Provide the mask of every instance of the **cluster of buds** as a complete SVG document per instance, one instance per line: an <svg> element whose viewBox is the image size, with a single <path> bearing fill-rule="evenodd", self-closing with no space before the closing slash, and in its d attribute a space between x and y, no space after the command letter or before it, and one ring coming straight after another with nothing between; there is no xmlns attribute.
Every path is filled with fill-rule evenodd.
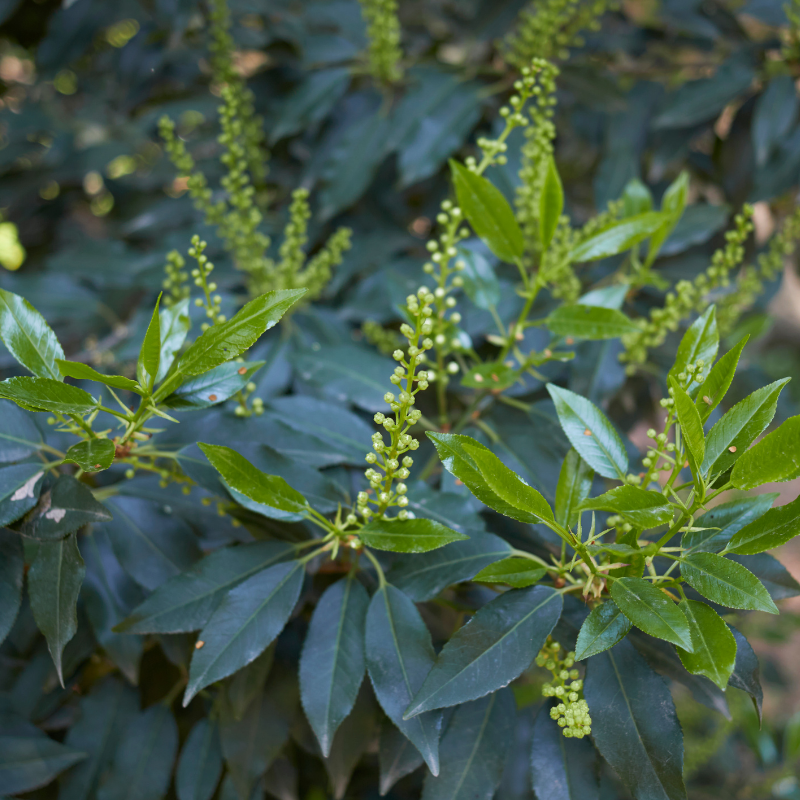
<svg viewBox="0 0 800 800"><path fill-rule="evenodd" d="M553 697L560 701L557 705L551 708L550 715L562 729L563 735L568 738L582 738L591 733L591 720L587 703L581 696L583 682L579 677L579 672L575 667L575 652L568 652L562 657L562 647L549 636L547 642L535 659L537 666L546 668L554 676L550 682L543 685L542 690L543 697Z"/></svg>
<svg viewBox="0 0 800 800"><path fill-rule="evenodd" d="M195 298L195 306L206 308L206 316L211 322L205 322L200 326L204 331L214 324L224 322L227 317L220 313L222 296L213 293L218 289L216 282L208 282L208 277L215 267L203 253L208 244L195 234L191 241L192 246L188 252L189 256L197 260L197 266L191 270L191 276L196 286L202 289L204 297Z"/></svg>
<svg viewBox="0 0 800 800"><path fill-rule="evenodd" d="M185 261L182 255L176 250L171 250L167 256L167 262L165 266L166 277L162 284L163 288L168 294L164 295L163 300L164 304L169 307L190 296L190 288L186 285L189 275L182 269L185 265Z"/></svg>
<svg viewBox="0 0 800 800"><path fill-rule="evenodd" d="M393 414L376 413L373 420L389 434L390 442L386 442L382 433L377 432L372 436L374 452L366 454L366 461L371 465L364 474L370 484L371 492L361 491L357 499L359 513L366 519L375 514L382 516L389 507L396 506L400 508L398 519L406 519L409 513L404 509L408 504L406 480L414 460L407 453L418 449L420 442L407 431L421 419L421 412L414 407L416 394L428 388L430 380L429 371L417 369L427 360L425 352L434 346L429 334L433 331L432 308L436 296L424 285L416 294L407 296L407 309L415 324L404 323L400 330L409 343L405 352L397 348L392 355L398 363L390 380L400 390L398 395L389 391L383 396ZM376 498L370 496L374 491Z"/></svg>

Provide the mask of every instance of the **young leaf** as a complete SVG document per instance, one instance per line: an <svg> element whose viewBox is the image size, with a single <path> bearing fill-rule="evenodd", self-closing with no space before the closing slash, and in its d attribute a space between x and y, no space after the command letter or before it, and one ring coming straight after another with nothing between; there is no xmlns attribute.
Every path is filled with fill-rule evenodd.
<svg viewBox="0 0 800 800"><path fill-rule="evenodd" d="M718 604L730 608L764 611L777 614L778 610L762 583L748 570L740 564L713 553L694 553L681 561L681 574L688 584L698 591L701 595Z"/></svg>
<svg viewBox="0 0 800 800"><path fill-rule="evenodd" d="M202 718L193 726L182 749L178 762L175 779L175 786L178 800L210 800L214 793L222 771L223 766L218 724L209 718Z"/></svg>
<svg viewBox="0 0 800 800"><path fill-rule="evenodd" d="M587 238L574 248L570 254L570 262L584 262L613 256L626 251L651 235L663 225L667 218L662 212L648 212L613 223L601 231Z"/></svg>
<svg viewBox="0 0 800 800"><path fill-rule="evenodd" d="M652 210L653 206L653 199L649 189L639 178L633 178L625 185L622 196L623 204L623 213L626 218L638 215Z"/></svg>
<svg viewBox="0 0 800 800"><path fill-rule="evenodd" d="M574 305L561 305L546 318L545 323L551 332L557 336L589 340L602 340L615 338L640 330L623 312L610 308L576 304Z"/></svg>
<svg viewBox="0 0 800 800"><path fill-rule="evenodd" d="M800 496L793 501L780 507L769 509L759 518L750 523L733 535L724 552L735 553L745 555L757 554L784 544L800 533Z"/></svg>
<svg viewBox="0 0 800 800"><path fill-rule="evenodd" d="M779 494L775 493L766 493L761 495L741 497L713 508L695 520L694 526L697 530L684 533L681 544L685 548L684 557L695 551L718 552L724 549L736 533L765 514Z"/></svg>
<svg viewBox="0 0 800 800"><path fill-rule="evenodd" d="M697 364L701 359L707 366L715 360L719 345L719 335L714 304L710 305L706 310L689 328L684 335L678 348L674 365L668 373L669 377L677 380L678 374L685 373L688 364ZM693 389L697 384L693 381L688 388L689 393L693 395Z"/></svg>
<svg viewBox="0 0 800 800"><path fill-rule="evenodd" d="M486 567L474 576L473 581L491 584L505 584L515 588L526 588L539 582L546 574L546 570L530 559L518 557L510 557L494 563Z"/></svg>
<svg viewBox="0 0 800 800"><path fill-rule="evenodd" d="M25 299L6 290L0 289L0 339L14 358L33 375L58 381L63 380L56 361L64 358L64 352L54 333L40 313Z"/></svg>
<svg viewBox="0 0 800 800"><path fill-rule="evenodd" d="M468 442L463 443L464 449L473 460L490 490L505 503L523 512L522 515L509 515L524 521L533 516L538 522L546 524L554 522L553 512L544 497L535 489L525 483L496 456L483 446L475 446Z"/></svg>
<svg viewBox="0 0 800 800"><path fill-rule="evenodd" d="M555 519L562 527L571 528L576 525L580 514L578 509L582 501L588 497L594 476L594 470L583 460L575 449L571 448L563 461L556 490L555 503Z"/></svg>
<svg viewBox="0 0 800 800"><path fill-rule="evenodd" d="M142 393L136 381L117 375L106 375L95 370L90 366L80 362L57 359L56 362L61 373L65 377L70 377L79 380L89 380L101 383L116 388L132 391L138 394Z"/></svg>
<svg viewBox="0 0 800 800"><path fill-rule="evenodd" d="M167 375L174 361L176 355L185 341L191 326L191 322L188 311L189 299L185 298L172 305L164 308L160 311L159 322L161 337L159 367L156 377L156 384L160 383Z"/></svg>
<svg viewBox="0 0 800 800"><path fill-rule="evenodd" d="M769 482L781 482L793 479L800 475L800 415L789 419L746 451L736 463L731 474L731 481L737 489L751 489Z"/></svg>
<svg viewBox="0 0 800 800"><path fill-rule="evenodd" d="M103 439L95 438L82 441L71 446L67 451L64 461L74 463L87 472L93 472L108 469L113 462L115 455L115 444L109 439Z"/></svg>
<svg viewBox="0 0 800 800"><path fill-rule="evenodd" d="M336 731L353 708L365 671L364 637L369 598L366 591L352 574L330 586L322 595L311 619L300 660L300 685L303 708L320 745L324 758L329 756Z"/></svg>
<svg viewBox="0 0 800 800"><path fill-rule="evenodd" d="M92 412L98 405L90 394L81 389L50 378L13 377L0 382L0 397L11 400L27 410L40 412L45 411L56 413L83 415Z"/></svg>
<svg viewBox="0 0 800 800"><path fill-rule="evenodd" d="M615 478L624 481L628 465L628 457L622 441L614 428L602 412L588 400L570 391L547 383L547 388L554 402L561 426L573 446L590 467L604 477Z"/></svg>
<svg viewBox="0 0 800 800"><path fill-rule="evenodd" d="M44 634L62 687L65 683L62 668L62 655L64 648L77 632L77 602L80 589L85 573L85 566L77 545L76 536L72 535L57 542L43 542L39 544L36 556L28 574L28 583L31 605L37 625Z"/></svg>
<svg viewBox="0 0 800 800"><path fill-rule="evenodd" d="M786 378L775 382L754 392L732 407L712 428L707 437L702 469L705 474L714 474L727 471L742 454L772 421L780 392L790 379Z"/></svg>
<svg viewBox="0 0 800 800"><path fill-rule="evenodd" d="M423 553L437 549L453 542L470 538L432 520L423 518L415 518L406 520L372 520L359 531L359 536L366 545L375 549L403 553Z"/></svg>
<svg viewBox="0 0 800 800"><path fill-rule="evenodd" d="M644 579L633 577L626 577L614 581L611 588L612 597L624 615L635 625L646 633L673 643L689 651L693 650L689 626L685 617L679 607L663 592Z"/></svg>
<svg viewBox="0 0 800 800"><path fill-rule="evenodd" d="M748 340L749 334L739 341L737 345L719 359L709 372L698 392L695 402L703 424L707 420L713 410L718 406L730 387L736 370L741 353Z"/></svg>
<svg viewBox="0 0 800 800"><path fill-rule="evenodd" d="M645 264L646 268L652 265L664 243L681 218L687 201L689 185L689 173L684 169L675 180L667 189L662 199L661 211L667 214L667 220L659 230L655 232L651 238L648 254Z"/></svg>
<svg viewBox="0 0 800 800"><path fill-rule="evenodd" d="M504 261L513 263L524 254L524 238L513 211L502 193L485 178L472 172L458 162L451 160L450 164L452 177L459 206L476 233L496 256Z"/></svg>
<svg viewBox="0 0 800 800"><path fill-rule="evenodd" d="M694 649L691 653L679 647L678 653L684 666L690 673L704 675L725 691L730 677L733 671L736 658L736 640L722 618L706 604L698 601L683 599L680 605L689 624Z"/></svg>
<svg viewBox="0 0 800 800"><path fill-rule="evenodd" d="M235 361L223 364L201 375L186 381L163 401L164 406L178 410L192 410L203 409L225 401L243 389L265 362L240 363Z"/></svg>
<svg viewBox="0 0 800 800"><path fill-rule="evenodd" d="M442 719L441 712L432 712L406 721L402 714L419 688L436 659L429 633L415 605L401 591L390 585L380 587L373 596L368 610L365 638L366 659L370 679L379 703L388 717L421 754L433 775L439 774L439 735Z"/></svg>
<svg viewBox="0 0 800 800"><path fill-rule="evenodd" d="M156 376L159 372L161 348L161 339L159 309L161 296L159 293L151 319L143 340L137 362L136 374L140 385L149 393L153 391Z"/></svg>
<svg viewBox="0 0 800 800"><path fill-rule="evenodd" d="M281 477L267 474L258 469L237 452L225 446L208 444L200 442L199 447L230 487L256 502L287 512L302 513L309 507L304 497L294 489Z"/></svg>
<svg viewBox="0 0 800 800"><path fill-rule="evenodd" d="M208 554L189 569L171 578L160 586L120 624L114 630L119 633L178 633L198 630L203 627L228 591L259 572L289 558L295 551L289 544L276 541L264 541L220 549Z"/></svg>
<svg viewBox="0 0 800 800"><path fill-rule="evenodd" d="M449 640L404 714L405 720L427 711L455 705L480 698L506 685L519 676L531 664L560 617L564 600L556 590L543 586L534 586L526 589L515 589L498 596L485 605L461 628Z"/></svg>
<svg viewBox="0 0 800 800"><path fill-rule="evenodd" d="M16 533L5 529L0 529L0 645L12 629L21 605L24 570L24 558L22 540Z"/></svg>
<svg viewBox="0 0 800 800"><path fill-rule="evenodd" d="M628 522L635 527L644 530L671 523L674 511L673 507L660 492L650 491L631 485L623 485L594 498L584 500L579 507L580 510L601 510L608 511L623 517Z"/></svg>
<svg viewBox="0 0 800 800"><path fill-rule="evenodd" d="M283 629L297 603L305 574L304 566L299 560L268 567L229 591L200 633L197 643L204 642L194 653L191 661L189 679L183 702L185 707L203 687L232 674L258 657Z"/></svg>
<svg viewBox="0 0 800 800"><path fill-rule="evenodd" d="M516 705L513 693L510 689L501 689L488 697L462 705L456 710L442 739L440 750L441 768L439 776L426 775L422 796L422 800L491 800L501 780L508 755L508 741L513 738L516 719Z"/></svg>
<svg viewBox="0 0 800 800"><path fill-rule="evenodd" d="M578 636L575 651L575 661L580 661L609 649L615 645L625 637L632 627L632 623L625 616L613 600L608 600L593 609L583 623Z"/></svg>
<svg viewBox="0 0 800 800"><path fill-rule="evenodd" d="M539 201L539 207L540 245L543 252L547 250L551 242L564 207L564 195L561 181L554 158L551 155L548 159L547 169Z"/></svg>
<svg viewBox="0 0 800 800"><path fill-rule="evenodd" d="M687 800L683 779L683 736L668 685L647 664L627 640L588 661L584 693L592 715L592 736L599 751L637 800Z"/></svg>
<svg viewBox="0 0 800 800"><path fill-rule="evenodd" d="M682 440L686 448L687 461L689 460L692 473L697 479L700 475L700 467L703 462L705 451L705 440L703 426L699 412L689 396L676 380L670 380L678 420L681 430Z"/></svg>

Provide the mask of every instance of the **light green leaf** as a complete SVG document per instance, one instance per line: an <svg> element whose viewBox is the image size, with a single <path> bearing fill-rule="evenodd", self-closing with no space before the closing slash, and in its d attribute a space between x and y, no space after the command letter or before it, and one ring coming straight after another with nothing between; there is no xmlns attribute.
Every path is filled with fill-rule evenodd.
<svg viewBox="0 0 800 800"><path fill-rule="evenodd" d="M115 454L115 445L111 440L96 438L82 441L68 448L64 461L75 463L87 472L93 472L108 469L113 462Z"/></svg>
<svg viewBox="0 0 800 800"><path fill-rule="evenodd" d="M81 389L50 378L24 377L10 378L0 383L0 397L11 400L27 410L40 412L45 411L66 414L85 414L94 410L98 405L89 393Z"/></svg>
<svg viewBox="0 0 800 800"><path fill-rule="evenodd" d="M602 510L611 512L620 516L635 527L644 530L668 524L672 521L674 508L660 492L647 490L633 485L622 485L597 497L585 500L580 505L580 510Z"/></svg>
<svg viewBox="0 0 800 800"><path fill-rule="evenodd" d="M639 178L634 178L629 181L624 188L622 196L623 204L623 213L626 218L642 214L651 211L653 206L653 201L651 193L648 187Z"/></svg>
<svg viewBox="0 0 800 800"><path fill-rule="evenodd" d="M601 411L588 400L570 391L547 383L547 388L554 402L561 426L573 446L590 467L604 477L625 480L628 464L628 457L623 443L613 426Z"/></svg>
<svg viewBox="0 0 800 800"><path fill-rule="evenodd" d="M609 257L626 251L651 235L664 225L665 215L660 212L647 212L642 214L613 223L601 231L587 238L571 251L570 256L571 262L584 262Z"/></svg>
<svg viewBox="0 0 800 800"><path fill-rule="evenodd" d="M669 378L678 379L678 374L685 373L688 364L697 364L699 360L704 362L703 374L705 374L705 368L715 360L719 345L719 335L714 304L710 305L706 310L689 328L684 335L678 348L674 365L667 374ZM693 395L697 384L694 380L687 388L688 394Z"/></svg>
<svg viewBox="0 0 800 800"><path fill-rule="evenodd" d="M735 665L737 648L736 641L731 631L719 615L706 604L698 601L685 599L679 604L689 624L694 648L692 653L678 647L677 651L683 665L690 673L704 675L725 691Z"/></svg>
<svg viewBox="0 0 800 800"><path fill-rule="evenodd" d="M682 438L693 476L698 480L705 452L705 440L703 426L699 412L689 396L676 380L670 380L678 421L680 425Z"/></svg>
<svg viewBox="0 0 800 800"><path fill-rule="evenodd" d="M590 340L602 340L615 338L631 333L637 332L639 328L623 313L616 309L577 304L578 305L561 305L546 318L545 323L552 333L558 336Z"/></svg>
<svg viewBox="0 0 800 800"><path fill-rule="evenodd" d="M159 295L148 327L143 340L137 362L137 377L140 385L149 392L153 390L156 376L159 370L161 349L161 339L159 309L161 295Z"/></svg>
<svg viewBox="0 0 800 800"><path fill-rule="evenodd" d="M624 615L614 601L609 599L600 605L595 607L584 621L579 633L575 649L575 661L580 661L611 648L624 638L632 627L632 623Z"/></svg>
<svg viewBox="0 0 800 800"><path fill-rule="evenodd" d="M735 487L742 489L751 489L769 482L781 482L793 479L800 475L800 415L787 420L774 431L766 436L744 453L735 465L731 475L731 481Z"/></svg>
<svg viewBox="0 0 800 800"><path fill-rule="evenodd" d="M540 243L542 251L546 251L551 242L564 207L564 195L561 181L554 158L550 155L544 182L540 196L539 209Z"/></svg>
<svg viewBox="0 0 800 800"><path fill-rule="evenodd" d="M662 591L645 579L633 577L625 577L614 581L611 588L612 598L625 616L635 625L646 633L673 643L689 651L693 650L688 622L679 607Z"/></svg>
<svg viewBox="0 0 800 800"><path fill-rule="evenodd" d="M667 215L667 219L661 227L655 232L651 238L645 267L650 267L655 260L661 248L681 218L687 201L689 185L689 173L684 169L667 189L662 199L661 211Z"/></svg>
<svg viewBox="0 0 800 800"><path fill-rule="evenodd" d="M256 502L284 511L295 513L303 513L308 507L308 503L302 495L294 489L281 477L264 473L235 451L228 447L203 443L198 443L201 450L230 487Z"/></svg>
<svg viewBox="0 0 800 800"><path fill-rule="evenodd" d="M432 520L423 518L415 518L406 520L372 520L360 530L359 535L367 546L381 550L404 553L422 553L437 549L453 542L470 538Z"/></svg>
<svg viewBox="0 0 800 800"><path fill-rule="evenodd" d="M69 377L80 380L89 380L101 383L116 388L132 391L138 394L142 394L137 382L131 379L116 375L106 375L99 372L87 365L79 362L57 359L56 362L61 373L65 377Z"/></svg>
<svg viewBox="0 0 800 800"><path fill-rule="evenodd" d="M768 510L765 514L744 527L732 537L724 552L729 552L744 555L757 554L784 544L800 533L800 496L790 503Z"/></svg>
<svg viewBox="0 0 800 800"><path fill-rule="evenodd" d="M0 338L13 357L24 367L35 376L60 381L62 377L55 360L64 358L64 352L54 333L40 313L25 299L6 290L0 289Z"/></svg>
<svg viewBox="0 0 800 800"><path fill-rule="evenodd" d="M749 610L758 610L776 614L778 610L766 589L756 576L740 564L713 553L695 553L681 560L681 574L687 583L708 599L725 607Z"/></svg>
<svg viewBox="0 0 800 800"><path fill-rule="evenodd" d="M476 233L496 256L504 261L513 263L522 256L524 249L524 240L522 232L511 207L501 192L487 179L470 171L452 159L449 164L459 206Z"/></svg>
<svg viewBox="0 0 800 800"><path fill-rule="evenodd" d="M191 322L188 311L189 299L185 298L172 305L162 309L159 314L161 339L159 368L156 377L156 383L159 384L167 375L174 361L176 355L185 341L191 326Z"/></svg>
<svg viewBox="0 0 800 800"><path fill-rule="evenodd" d="M580 456L576 450L571 448L563 461L556 490L555 503L555 519L562 527L571 528L576 525L580 514L578 510L580 503L588 497L594 476L594 471Z"/></svg>
<svg viewBox="0 0 800 800"><path fill-rule="evenodd" d="M733 348L719 359L709 372L705 380L698 391L695 403L698 409L702 422L706 421L712 412L719 404L729 389L735 373L741 353L749 338L749 333Z"/></svg>
<svg viewBox="0 0 800 800"><path fill-rule="evenodd" d="M546 569L529 559L520 557L509 557L493 563L483 569L474 576L473 580L480 583L497 584L505 584L515 588L524 588L538 583L546 574Z"/></svg>

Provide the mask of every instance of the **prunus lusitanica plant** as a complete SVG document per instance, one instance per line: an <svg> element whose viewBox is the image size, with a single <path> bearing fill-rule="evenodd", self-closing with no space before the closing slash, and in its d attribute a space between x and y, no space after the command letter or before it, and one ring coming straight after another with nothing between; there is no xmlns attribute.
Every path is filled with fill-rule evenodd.
<svg viewBox="0 0 800 800"><path fill-rule="evenodd" d="M7 113L25 119L25 102L56 118L86 73L101 83L115 50L168 48L163 26L180 24L212 95L181 98L191 76L174 56L158 103L154 85L125 111L152 137L133 155L108 150L106 172L83 179L84 212L108 223L120 266L76 268L36 250L21 219L0 223L0 331L6 375L0 386L0 795L67 800L247 800L389 795L427 799L685 800L684 738L671 687L726 715L730 695L748 696L760 721L762 694L757 655L739 629L747 611L778 615L777 602L800 589L770 551L800 534L800 498L780 505L761 487L800 478L800 416L792 415L789 378L754 369L769 320L764 308L800 236L800 210L791 197L800 169L797 140L798 12L759 20L721 2L713 15L694 9L677 30L603 0L559 0L461 10L424 2L406 34L395 0L302 4L265 11L250 3L144 3L121 22L100 16L107 45L76 45L97 3L81 0L55 11L37 57L44 78L40 95L6 95ZM28 125L26 141L42 148L33 162L15 142L18 124L10 116L5 135L16 176L36 172L42 209L61 194L58 143ZM671 37L696 43L710 27L733 48L698 77L658 62ZM604 108L606 150L596 171L594 212L579 142L595 126ZM136 315L85 345L93 291L108 317L136 298ZM282 57L287 65L267 103L257 69ZM449 24L460 34L433 57L429 39ZM172 197L130 199L165 183ZM133 84L138 67L122 59L121 76ZM76 236L58 244L80 261ZM302 61L280 54L296 39Z"/></svg>

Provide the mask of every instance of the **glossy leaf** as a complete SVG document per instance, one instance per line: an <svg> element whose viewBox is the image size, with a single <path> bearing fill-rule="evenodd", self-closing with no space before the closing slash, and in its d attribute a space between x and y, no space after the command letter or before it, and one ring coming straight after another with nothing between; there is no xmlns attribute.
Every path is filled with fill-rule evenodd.
<svg viewBox="0 0 800 800"><path fill-rule="evenodd" d="M758 610L777 614L778 610L765 588L757 578L743 566L714 553L694 553L681 561L681 574L687 583L708 599L725 607L750 610Z"/></svg>
<svg viewBox="0 0 800 800"><path fill-rule="evenodd" d="M788 481L800 476L800 415L787 420L778 428L766 436L744 453L736 463L731 474L731 481L736 488L751 489L766 483Z"/></svg>
<svg viewBox="0 0 800 800"><path fill-rule="evenodd" d="M696 364L700 360L704 361L703 375L706 372L705 368L715 360L719 345L719 334L716 317L716 310L714 305L710 305L702 315L691 325L682 338L678 348L674 364L669 373L669 377L677 380L678 374L685 373L688 364ZM688 387L691 394L695 382Z"/></svg>
<svg viewBox="0 0 800 800"><path fill-rule="evenodd" d="M380 550L402 553L423 553L443 547L453 542L464 540L468 537L432 520L423 518L415 518L406 520L371 520L359 532L359 536L367 546Z"/></svg>
<svg viewBox="0 0 800 800"><path fill-rule="evenodd" d="M438 778L427 774L422 794L422 800L491 800L500 782L509 753L507 742L513 735L516 713L516 706L513 693L508 689L502 689L485 698L460 706L455 712L442 739L440 750L441 768Z"/></svg>
<svg viewBox="0 0 800 800"><path fill-rule="evenodd" d="M571 528L576 526L580 515L579 506L589 495L594 475L592 468L583 460L575 449L570 449L563 461L556 490L555 501L555 519L562 527Z"/></svg>
<svg viewBox="0 0 800 800"><path fill-rule="evenodd" d="M683 761L683 737L670 692L665 682L654 673L629 642L624 641L588 661L584 692L592 717L592 736L600 753L616 772L636 800L687 800L682 773Z"/></svg>
<svg viewBox="0 0 800 800"><path fill-rule="evenodd" d="M687 393L677 382L673 380L671 386L683 442L693 475L698 478L705 453L705 441L703 425L699 412Z"/></svg>
<svg viewBox="0 0 800 800"><path fill-rule="evenodd" d="M115 388L132 391L141 394L138 383L134 380L117 375L107 375L99 372L86 364L57 358L56 363L60 372L63 376L79 380L91 380Z"/></svg>
<svg viewBox="0 0 800 800"><path fill-rule="evenodd" d="M364 637L369 598L366 591L353 575L330 586L321 596L310 622L300 661L300 685L303 708L320 745L323 756L328 757L336 731L353 708L365 671Z"/></svg>
<svg viewBox="0 0 800 800"><path fill-rule="evenodd" d="M782 506L770 509L757 519L742 528L732 536L724 551L744 555L757 554L784 544L800 533L800 497Z"/></svg>
<svg viewBox="0 0 800 800"><path fill-rule="evenodd" d="M303 495L293 489L282 477L267 474L258 469L236 451L224 446L201 443L199 447L231 488L259 503L287 512L302 513L309 506Z"/></svg>
<svg viewBox="0 0 800 800"><path fill-rule="evenodd" d="M550 331L557 336L589 340L600 340L611 339L636 332L640 329L623 313L616 309L576 304L574 305L561 305L546 318L546 324Z"/></svg>
<svg viewBox="0 0 800 800"><path fill-rule="evenodd" d="M25 299L4 289L0 289L0 339L14 358L33 375L58 381L62 380L56 361L64 358L64 352L54 333L40 313Z"/></svg>
<svg viewBox="0 0 800 800"><path fill-rule="evenodd" d="M178 762L175 779L175 786L178 800L210 800L214 793L221 774L223 765L218 726L215 721L205 718L198 721L192 728L182 748Z"/></svg>
<svg viewBox="0 0 800 800"><path fill-rule="evenodd" d="M11 630L17 617L21 604L24 572L24 556L21 538L15 533L6 529L0 528L0 645L4 641Z"/></svg>
<svg viewBox="0 0 800 800"><path fill-rule="evenodd" d="M31 605L37 625L45 636L60 682L64 685L62 658L64 648L77 632L77 600L85 573L85 566L77 545L76 535L72 535L58 541L40 543L28 575L28 583Z"/></svg>
<svg viewBox="0 0 800 800"><path fill-rule="evenodd" d="M108 469L113 462L115 455L115 444L109 439L94 438L85 440L71 446L68 450L64 460L77 464L83 471L92 472Z"/></svg>
<svg viewBox="0 0 800 800"><path fill-rule="evenodd" d="M525 588L539 582L547 573L546 569L526 558L510 557L489 565L474 576L473 581L492 584L504 584L516 588Z"/></svg>
<svg viewBox="0 0 800 800"><path fill-rule="evenodd" d="M679 607L663 592L644 579L633 577L626 577L614 581L611 588L612 597L623 614L635 625L646 633L673 643L691 652L693 648L688 622Z"/></svg>
<svg viewBox="0 0 800 800"><path fill-rule="evenodd" d="M689 624L693 646L693 653L678 647L678 653L685 668L691 673L704 675L715 683L724 691L734 668L736 657L736 641L733 635L721 617L707 605L698 601L683 599L680 606Z"/></svg>
<svg viewBox="0 0 800 800"><path fill-rule="evenodd" d="M524 251L524 239L514 212L501 192L487 179L469 170L458 162L450 160L452 178L459 206L476 233L496 256L504 261L513 262L521 257Z"/></svg>
<svg viewBox="0 0 800 800"><path fill-rule="evenodd" d="M367 666L371 682L379 703L389 718L422 755L432 774L439 774L439 736L442 719L441 712L431 712L405 721L403 714L413 696L421 686L436 659L428 630L413 602L395 587L388 585L379 588L372 598L367 617L365 643Z"/></svg>
<svg viewBox="0 0 800 800"><path fill-rule="evenodd" d="M620 610L614 601L609 599L594 608L582 624L575 649L575 661L581 661L611 648L624 638L633 625Z"/></svg>
<svg viewBox="0 0 800 800"><path fill-rule="evenodd" d="M660 212L651 211L613 223L597 233L585 239L570 252L570 260L574 262L582 262L596 260L616 255L625 252L657 231L665 223L665 216Z"/></svg>
<svg viewBox="0 0 800 800"><path fill-rule="evenodd" d="M732 382L742 351L748 340L749 335L741 339L738 344L719 359L710 370L698 392L695 402L703 424L725 396Z"/></svg>
<svg viewBox="0 0 800 800"><path fill-rule="evenodd" d="M189 680L184 697L184 707L204 687L237 671L260 655L282 630L289 618L298 600L305 572L304 566L299 560L268 567L229 591L199 634L198 642L202 641L203 645L195 651L191 662Z"/></svg>
<svg viewBox="0 0 800 800"><path fill-rule="evenodd" d="M632 485L623 485L609 491L597 497L585 500L579 505L580 510L602 510L611 512L622 517L635 528L648 529L671 523L674 510L666 497L659 492L646 490Z"/></svg>
<svg viewBox="0 0 800 800"><path fill-rule="evenodd" d="M602 412L588 400L566 389L547 383L547 388L553 400L562 428L575 449L589 466L602 476L624 480L627 471L628 459L624 445L616 431Z"/></svg>
<svg viewBox="0 0 800 800"><path fill-rule="evenodd" d="M456 705L482 697L508 684L528 668L560 617L564 600L557 591L544 585L505 592L485 605L462 627L449 640L404 714L406 720L426 711Z"/></svg>
<svg viewBox="0 0 800 800"><path fill-rule="evenodd" d="M136 372L139 383L147 392L152 392L160 365L161 343L159 308L161 295L159 295L141 346L137 362Z"/></svg>
<svg viewBox="0 0 800 800"><path fill-rule="evenodd" d="M763 516L771 506L778 493L767 493L760 495L741 497L714 507L694 521L695 530L684 533L681 544L686 550L684 556L696 551L718 552L724 549L735 535L746 526Z"/></svg>
<svg viewBox="0 0 800 800"><path fill-rule="evenodd" d="M159 367L156 377L156 384L160 383L167 375L174 361L175 357L185 341L191 326L188 310L189 304L189 299L185 298L169 306L162 308L159 317L159 324L161 339L160 348Z"/></svg>
<svg viewBox="0 0 800 800"><path fill-rule="evenodd" d="M94 410L98 404L90 394L81 389L50 378L15 377L0 382L0 397L11 400L27 410L40 412L47 411L55 413L84 415Z"/></svg>
<svg viewBox="0 0 800 800"><path fill-rule="evenodd" d="M555 161L551 154L549 158L539 201L539 243L543 251L547 250L551 242L564 207L564 194L562 184Z"/></svg>
<svg viewBox="0 0 800 800"><path fill-rule="evenodd" d="M163 405L169 408L186 411L206 408L225 401L243 389L265 362L249 362L242 363L234 361L219 366L199 376L189 379L163 401Z"/></svg>

